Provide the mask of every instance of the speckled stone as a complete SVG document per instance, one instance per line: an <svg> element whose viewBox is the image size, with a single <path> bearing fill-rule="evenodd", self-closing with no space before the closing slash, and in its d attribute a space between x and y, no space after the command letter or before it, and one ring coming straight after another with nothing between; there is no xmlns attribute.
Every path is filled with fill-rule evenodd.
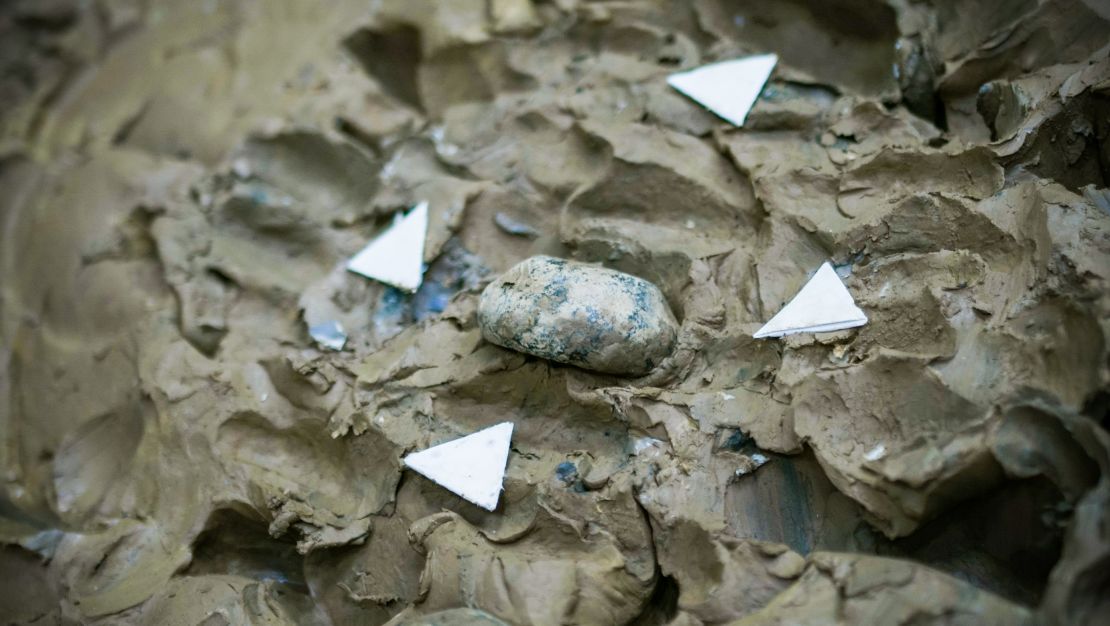
<svg viewBox="0 0 1110 626"><path fill-rule="evenodd" d="M543 358L610 374L641 375L651 371L672 351L677 337L677 323L660 290L652 283L628 274L588 264L537 255L519 263L486 287L482 294L478 314L483 337L494 344Z"/></svg>

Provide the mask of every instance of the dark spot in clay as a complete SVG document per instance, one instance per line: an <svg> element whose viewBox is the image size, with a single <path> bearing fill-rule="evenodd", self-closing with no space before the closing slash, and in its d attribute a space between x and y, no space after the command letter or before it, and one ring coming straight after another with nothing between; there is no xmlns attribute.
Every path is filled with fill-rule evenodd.
<svg viewBox="0 0 1110 626"><path fill-rule="evenodd" d="M577 480L578 476L577 468L573 462L565 461L556 466L555 473L557 478L562 481L569 484Z"/></svg>
<svg viewBox="0 0 1110 626"><path fill-rule="evenodd" d="M741 430L736 430L730 434L726 441L722 444L722 448L739 452L750 439Z"/></svg>

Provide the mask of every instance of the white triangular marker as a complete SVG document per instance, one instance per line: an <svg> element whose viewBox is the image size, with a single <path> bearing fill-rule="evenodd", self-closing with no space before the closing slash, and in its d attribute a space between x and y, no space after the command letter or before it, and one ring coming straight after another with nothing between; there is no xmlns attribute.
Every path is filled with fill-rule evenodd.
<svg viewBox="0 0 1110 626"><path fill-rule="evenodd" d="M397 215L391 226L348 261L347 266L348 270L412 293L422 284L424 247L428 224L428 202L420 202L405 216Z"/></svg>
<svg viewBox="0 0 1110 626"><path fill-rule="evenodd" d="M803 332L830 332L864 325L867 321L866 315L855 303L852 297L830 264L826 262L802 288L797 295L755 334L754 338L776 337Z"/></svg>
<svg viewBox="0 0 1110 626"><path fill-rule="evenodd" d="M764 54L706 65L695 69L670 75L667 79L668 84L722 118L738 127L743 126L747 115L758 97L778 60L776 54Z"/></svg>
<svg viewBox="0 0 1110 626"><path fill-rule="evenodd" d="M404 458L405 465L465 499L492 512L496 508L501 490L509 452L513 423L504 422L466 436L409 455Z"/></svg>

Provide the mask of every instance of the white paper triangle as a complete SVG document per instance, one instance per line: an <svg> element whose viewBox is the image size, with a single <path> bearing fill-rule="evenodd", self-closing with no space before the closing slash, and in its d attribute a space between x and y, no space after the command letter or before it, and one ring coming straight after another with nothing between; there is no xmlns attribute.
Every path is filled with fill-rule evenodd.
<svg viewBox="0 0 1110 626"><path fill-rule="evenodd" d="M423 272L423 257L428 224L428 202L421 202L404 216L398 215L391 226L347 262L348 270L413 293L421 285Z"/></svg>
<svg viewBox="0 0 1110 626"><path fill-rule="evenodd" d="M477 505L491 511L496 508L501 490L509 452L513 423L504 422L463 437L404 457L404 464L438 484Z"/></svg>
<svg viewBox="0 0 1110 626"><path fill-rule="evenodd" d="M857 307L852 297L830 264L826 262L802 288L797 295L755 334L754 338L776 337L803 332L830 332L864 325L868 319L861 309Z"/></svg>
<svg viewBox="0 0 1110 626"><path fill-rule="evenodd" d="M667 81L672 87L694 100L715 114L737 126L742 126L777 62L778 58L776 54L764 54L706 65L695 69L670 75Z"/></svg>

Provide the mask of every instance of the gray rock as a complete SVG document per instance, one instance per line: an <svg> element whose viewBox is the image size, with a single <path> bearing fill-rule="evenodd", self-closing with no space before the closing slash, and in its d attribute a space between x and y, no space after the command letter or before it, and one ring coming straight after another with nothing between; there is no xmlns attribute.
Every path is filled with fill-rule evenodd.
<svg viewBox="0 0 1110 626"><path fill-rule="evenodd" d="M637 277L602 267L537 255L519 263L486 287L481 296L478 313L482 333L485 339L500 346L587 369L612 374L639 375L649 372L671 353L677 337L677 323L660 290L653 284Z"/></svg>

